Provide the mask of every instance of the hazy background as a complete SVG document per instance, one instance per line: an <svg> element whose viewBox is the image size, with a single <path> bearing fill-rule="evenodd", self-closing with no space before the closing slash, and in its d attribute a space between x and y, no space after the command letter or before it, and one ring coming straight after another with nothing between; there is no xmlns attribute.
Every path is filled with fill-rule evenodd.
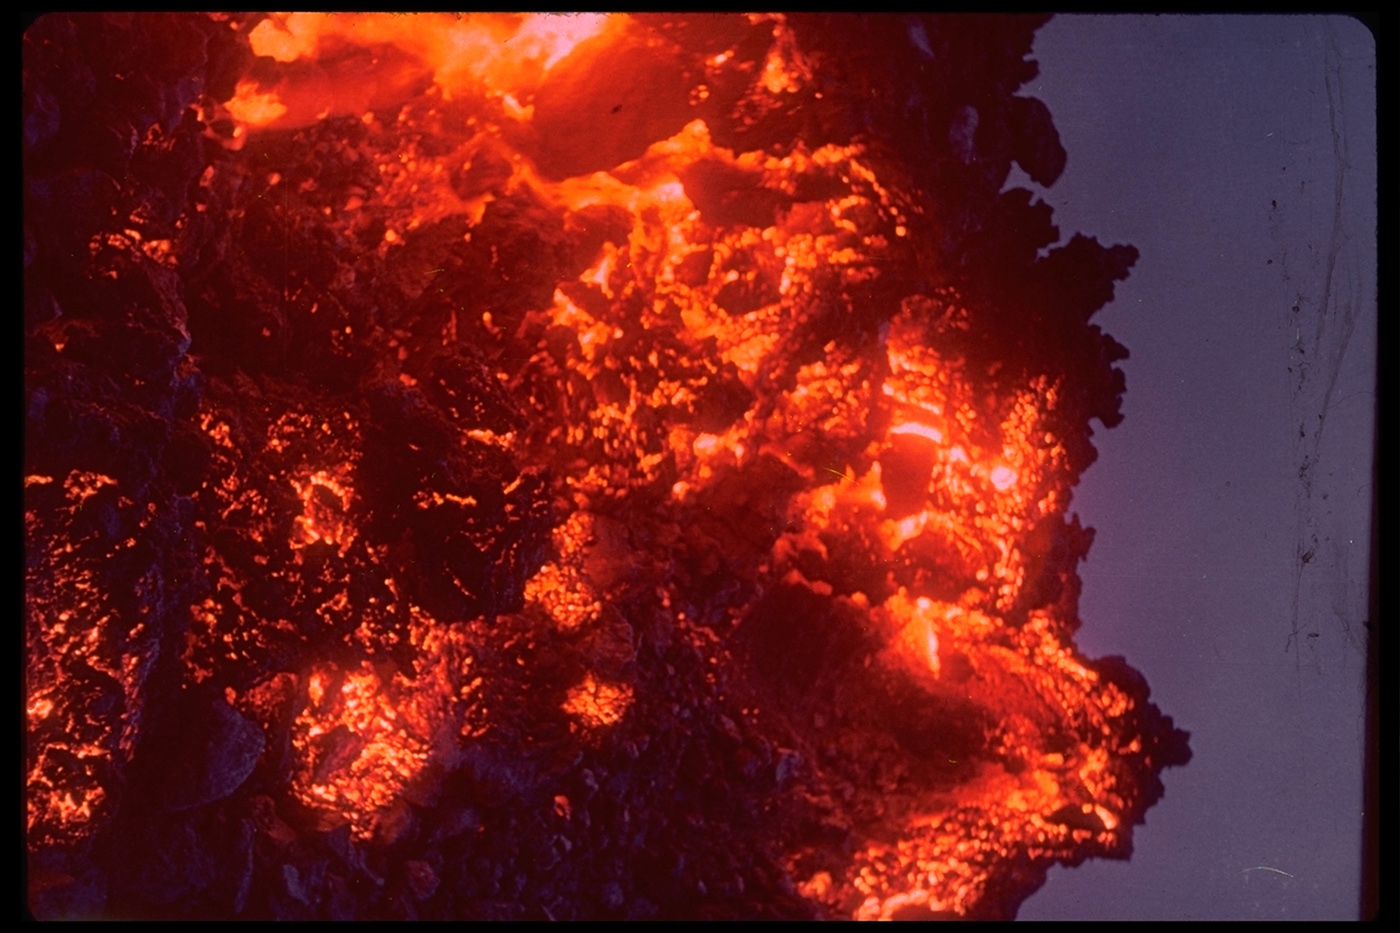
<svg viewBox="0 0 1400 933"><path fill-rule="evenodd" d="M1166 795L1136 830L1133 860L1053 869L1048 884L1022 907L1021 918L1351 918L1358 912L1362 813L1363 711L1376 346L1376 176L1375 44L1361 23L1343 17L1063 16L1041 29L1034 47L1042 75L1023 91L1047 102L1070 158L1062 179L1044 192L1018 172L1009 183L1037 190L1053 207L1063 240L1077 231L1140 249L1141 260L1096 322L1130 349L1123 424L1095 436L1101 459L1087 473L1070 507L1099 532L1081 573L1085 582L1079 645L1090 657L1120 653L1145 675L1161 708L1192 734L1193 762L1165 773Z"/></svg>

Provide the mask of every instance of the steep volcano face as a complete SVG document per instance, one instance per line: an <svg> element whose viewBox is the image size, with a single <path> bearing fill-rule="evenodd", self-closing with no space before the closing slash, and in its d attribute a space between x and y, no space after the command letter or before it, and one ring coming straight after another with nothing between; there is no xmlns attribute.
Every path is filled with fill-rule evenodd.
<svg viewBox="0 0 1400 933"><path fill-rule="evenodd" d="M1026 59L1036 19L707 16L293 16L52 16L25 35L26 533L29 903L39 916L551 918L1011 916L1053 863L1130 854L1132 828L1161 793L1160 769L1189 759L1184 735L1147 702L1147 684L1120 659L1088 660L1075 652L1079 563L1093 535L1066 515L1072 486L1092 460L1089 419L1117 423L1123 349L1088 323L1137 254L1078 236L1060 247L1046 207L1021 190L1000 192L1013 159L1046 184L1065 160L1044 105L1013 94L1036 70Z"/></svg>

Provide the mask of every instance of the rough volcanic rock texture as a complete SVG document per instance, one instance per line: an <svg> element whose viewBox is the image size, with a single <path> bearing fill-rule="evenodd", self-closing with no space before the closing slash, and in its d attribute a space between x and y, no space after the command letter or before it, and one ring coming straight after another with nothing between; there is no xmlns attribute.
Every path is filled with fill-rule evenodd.
<svg viewBox="0 0 1400 933"><path fill-rule="evenodd" d="M1047 206L1005 183L1013 162L1049 185L1066 159L1045 105L1021 95L1035 18L729 15L365 17L88 14L44 16L24 35L26 743L29 906L39 917L294 918L1011 917L1053 863L1130 854L1132 828L1161 794L1160 770L1189 759L1184 736L1148 702L1147 684L1121 659L1088 660L1075 652L1079 563L1093 538L1068 511L1072 486L1094 457L1089 421L1118 422L1124 349L1089 322L1138 255L1079 235L1061 245Z"/></svg>

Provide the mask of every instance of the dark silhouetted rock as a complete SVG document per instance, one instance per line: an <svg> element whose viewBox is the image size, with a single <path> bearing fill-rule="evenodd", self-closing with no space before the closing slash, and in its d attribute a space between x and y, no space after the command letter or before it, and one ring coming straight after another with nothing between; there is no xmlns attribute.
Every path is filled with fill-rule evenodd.
<svg viewBox="0 0 1400 933"><path fill-rule="evenodd" d="M226 704L215 702L205 711L190 718L185 733L179 739L181 750L165 782L164 805L169 812L185 810L225 798L234 792L251 774L264 748L265 738L261 728Z"/></svg>

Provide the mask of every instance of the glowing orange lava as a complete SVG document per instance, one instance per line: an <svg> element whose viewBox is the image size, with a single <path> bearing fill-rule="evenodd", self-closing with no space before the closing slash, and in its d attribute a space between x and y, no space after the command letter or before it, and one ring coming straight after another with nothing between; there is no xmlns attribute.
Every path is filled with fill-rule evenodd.
<svg viewBox="0 0 1400 933"><path fill-rule="evenodd" d="M544 800L547 819L587 826L585 799L560 775L582 762L641 761L653 706L677 717L646 765L679 750L725 779L698 776L697 798L727 800L728 783L759 782L826 828L785 839L774 863L824 915L891 920L913 909L969 915L1012 870L1033 873L1057 861L1127 851L1140 808L1139 774L1155 774L1141 700L1075 649L1078 525L1065 522L1075 472L1058 409L1071 384L1042 373L999 383L973 364L959 291L926 283L921 255L948 233L878 144L858 133L820 144L745 136L767 113L812 120L820 59L807 57L783 15L737 18L734 38L678 63L681 41L644 18L615 14L285 14L262 19L246 37L259 62L224 107L237 124L222 166L199 182L252 191L238 221L276 232L273 246L237 259L277 280L229 313L205 292L209 352L238 347L181 438L208 466L180 495L196 504L174 634L163 642L94 583L100 563L133 548L150 523L116 478L90 470L26 475L29 842L73 841L112 810L110 764L130 759L147 699L134 672L162 663L246 711L272 677L287 686L282 735L291 757L283 801L350 828L358 844L396 843L395 819L436 806L446 774L475 753L471 792L489 799L499 745L541 757L539 787L499 791ZM674 112L645 111L674 87L597 90L595 69L620 50L684 85ZM132 249L176 275L170 242L129 231L94 237L92 251ZM315 375L257 369L264 351L295 371L304 334L317 338ZM97 713L70 684L85 677L122 685ZM327 267L297 279L294 235L323 248ZM657 129L605 160L621 127ZM718 734L714 762L689 730ZM812 840L840 822L840 844Z"/></svg>

